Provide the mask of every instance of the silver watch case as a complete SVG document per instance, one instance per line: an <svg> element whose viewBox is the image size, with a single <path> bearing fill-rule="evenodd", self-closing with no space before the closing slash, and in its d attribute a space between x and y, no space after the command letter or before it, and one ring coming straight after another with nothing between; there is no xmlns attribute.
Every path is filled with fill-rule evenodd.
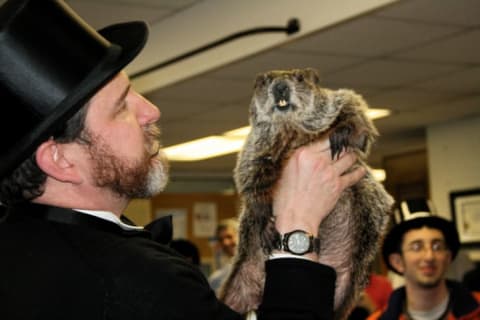
<svg viewBox="0 0 480 320"><path fill-rule="evenodd" d="M281 235L280 244L280 250L284 251L289 252L295 255L304 255L308 253L314 252L318 253L320 243L319 238L315 237L311 234L305 231L301 230L295 230Z"/></svg>

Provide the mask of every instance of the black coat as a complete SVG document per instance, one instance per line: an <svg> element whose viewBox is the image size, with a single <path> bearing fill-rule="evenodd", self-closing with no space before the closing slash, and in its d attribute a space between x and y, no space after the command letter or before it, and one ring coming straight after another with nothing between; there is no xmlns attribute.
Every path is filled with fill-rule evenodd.
<svg viewBox="0 0 480 320"><path fill-rule="evenodd" d="M125 231L115 224L98 218L66 209L29 204L10 211L6 220L0 223L0 320L55 319L83 320L110 319L114 320L169 319L242 319L242 317L218 301L201 272L169 248L150 239L150 234L145 231ZM267 277L263 302L258 313L258 319L331 319L335 278L333 269L316 263L299 259L275 259L266 263Z"/></svg>

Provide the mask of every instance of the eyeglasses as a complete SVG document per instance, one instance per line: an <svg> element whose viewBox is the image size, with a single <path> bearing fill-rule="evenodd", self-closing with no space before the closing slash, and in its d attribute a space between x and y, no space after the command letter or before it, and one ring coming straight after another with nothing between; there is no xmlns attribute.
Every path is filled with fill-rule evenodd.
<svg viewBox="0 0 480 320"><path fill-rule="evenodd" d="M428 244L422 241L415 241L408 244L405 250L406 251L414 253L422 253L429 249L434 253L442 253L448 250L448 246L446 244L443 240L435 240Z"/></svg>

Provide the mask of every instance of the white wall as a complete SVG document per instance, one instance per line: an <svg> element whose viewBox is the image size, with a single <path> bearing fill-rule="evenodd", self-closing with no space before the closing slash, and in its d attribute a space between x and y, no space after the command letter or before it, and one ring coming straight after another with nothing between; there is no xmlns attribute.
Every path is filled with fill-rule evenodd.
<svg viewBox="0 0 480 320"><path fill-rule="evenodd" d="M480 188L480 117L476 117L432 126L427 129L427 145L430 189L431 197L440 215L450 220L452 219L449 194L453 191L460 191L475 188ZM473 250L462 249L451 268L449 276L455 278L460 279L464 272L474 266L466 256Z"/></svg>
<svg viewBox="0 0 480 320"><path fill-rule="evenodd" d="M427 144L430 190L432 199L440 215L450 219L451 217L449 198L450 192L480 187L480 117L477 117L429 127L427 130Z"/></svg>

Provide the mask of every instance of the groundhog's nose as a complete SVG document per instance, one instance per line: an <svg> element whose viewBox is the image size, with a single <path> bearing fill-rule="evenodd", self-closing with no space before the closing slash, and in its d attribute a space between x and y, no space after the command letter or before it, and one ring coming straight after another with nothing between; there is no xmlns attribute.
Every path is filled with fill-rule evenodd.
<svg viewBox="0 0 480 320"><path fill-rule="evenodd" d="M278 108L284 108L289 106L290 102L290 90L288 86L285 82L281 81L276 83L275 83L272 89L272 94L273 92L274 99Z"/></svg>
<svg viewBox="0 0 480 320"><path fill-rule="evenodd" d="M285 100L289 100L289 95L290 91L288 86L284 81L280 81L276 83L275 83L272 90L275 100L280 100L284 99Z"/></svg>

